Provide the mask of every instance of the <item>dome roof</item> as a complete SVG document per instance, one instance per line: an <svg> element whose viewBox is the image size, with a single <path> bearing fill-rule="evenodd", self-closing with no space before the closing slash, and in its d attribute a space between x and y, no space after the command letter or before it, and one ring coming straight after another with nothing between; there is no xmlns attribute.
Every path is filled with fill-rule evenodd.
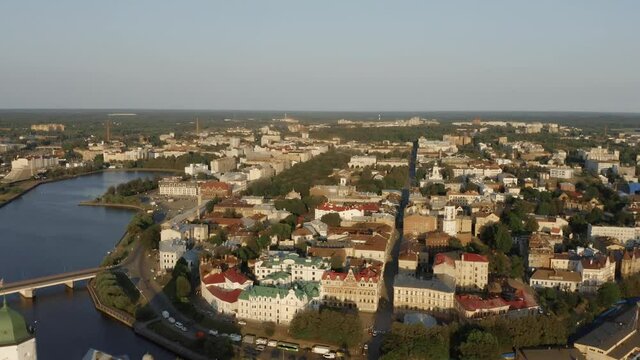
<svg viewBox="0 0 640 360"><path fill-rule="evenodd" d="M33 337L32 336L27 329L26 323L22 315L16 311L8 307L5 299L2 308L0 308L0 346L17 345Z"/></svg>

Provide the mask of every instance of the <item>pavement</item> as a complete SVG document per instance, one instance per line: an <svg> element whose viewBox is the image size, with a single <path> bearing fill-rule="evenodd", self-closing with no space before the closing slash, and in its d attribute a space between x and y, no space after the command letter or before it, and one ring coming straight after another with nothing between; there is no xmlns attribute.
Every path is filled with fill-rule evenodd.
<svg viewBox="0 0 640 360"><path fill-rule="evenodd" d="M398 235L391 247L390 258L385 265L383 277L383 290L376 315L374 326L374 330L385 333L390 331L393 323L394 310L393 303L393 285L394 279L398 272L398 258L401 244L403 240L402 236L403 230L404 211L408 203L410 189L416 182L415 175L415 171L417 151L417 142L414 142L409 165L409 177L402 191L402 199L396 215L396 228ZM368 344L367 358L372 360L380 358L380 351L384 338L383 334L371 338Z"/></svg>

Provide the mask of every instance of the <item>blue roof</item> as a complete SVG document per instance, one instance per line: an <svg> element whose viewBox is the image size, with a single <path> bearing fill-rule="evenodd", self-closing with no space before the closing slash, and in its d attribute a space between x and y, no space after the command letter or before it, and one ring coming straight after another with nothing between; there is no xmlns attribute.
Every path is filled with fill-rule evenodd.
<svg viewBox="0 0 640 360"><path fill-rule="evenodd" d="M639 192L640 192L640 183L636 182L629 182L628 185L629 190L629 194L635 194Z"/></svg>

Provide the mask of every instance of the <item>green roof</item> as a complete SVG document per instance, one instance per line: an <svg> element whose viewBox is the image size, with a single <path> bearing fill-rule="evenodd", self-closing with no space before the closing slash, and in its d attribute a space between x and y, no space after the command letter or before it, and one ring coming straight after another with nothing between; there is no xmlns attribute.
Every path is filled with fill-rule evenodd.
<svg viewBox="0 0 640 360"><path fill-rule="evenodd" d="M281 267L284 261L288 260L292 261L297 265L303 265L309 267L314 266L317 268L322 269L329 268L328 263L323 259L319 257L301 257L295 253L289 253L284 256L280 254L263 261L262 266L268 268Z"/></svg>
<svg viewBox="0 0 640 360"><path fill-rule="evenodd" d="M289 279L291 276L291 274L285 271L277 271L266 276L264 279L274 280L285 279Z"/></svg>
<svg viewBox="0 0 640 360"><path fill-rule="evenodd" d="M2 308L0 308L0 346L15 345L19 344L33 337L32 334L27 330L26 323L22 315L16 311L8 307L5 299Z"/></svg>
<svg viewBox="0 0 640 360"><path fill-rule="evenodd" d="M300 299L306 296L310 299L319 296L319 282L304 282L295 284L291 287L279 287L271 286L255 285L245 290L239 295L239 299L246 300L256 297L268 297L277 298L275 297L283 298L287 296L292 289L296 297Z"/></svg>

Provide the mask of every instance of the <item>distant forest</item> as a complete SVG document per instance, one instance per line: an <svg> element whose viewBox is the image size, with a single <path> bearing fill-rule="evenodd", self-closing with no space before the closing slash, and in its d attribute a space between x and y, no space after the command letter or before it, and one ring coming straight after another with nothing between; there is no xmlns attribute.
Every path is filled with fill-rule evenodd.
<svg viewBox="0 0 640 360"><path fill-rule="evenodd" d="M613 127L639 126L640 113L557 112L517 112L511 111L497 112L475 111L458 112L454 111L374 112L297 111L246 111L223 110L150 110L107 109L97 110L49 109L18 110L0 110L0 127L24 125L24 122L34 123L43 122L59 122L65 124L84 122L104 122L109 113L135 113L137 116L113 118L114 121L125 121L135 123L142 122L147 124L151 121L160 126L167 124L192 127L195 117L199 118L203 126L239 126L270 121L275 118L283 118L286 112L288 117L309 123L334 122L342 118L357 121L377 121L379 113L382 121L410 118L416 116L427 119L436 119L442 122L467 121L477 118L484 120L500 120L534 122L555 122L567 125L577 126L602 125L606 123Z"/></svg>

